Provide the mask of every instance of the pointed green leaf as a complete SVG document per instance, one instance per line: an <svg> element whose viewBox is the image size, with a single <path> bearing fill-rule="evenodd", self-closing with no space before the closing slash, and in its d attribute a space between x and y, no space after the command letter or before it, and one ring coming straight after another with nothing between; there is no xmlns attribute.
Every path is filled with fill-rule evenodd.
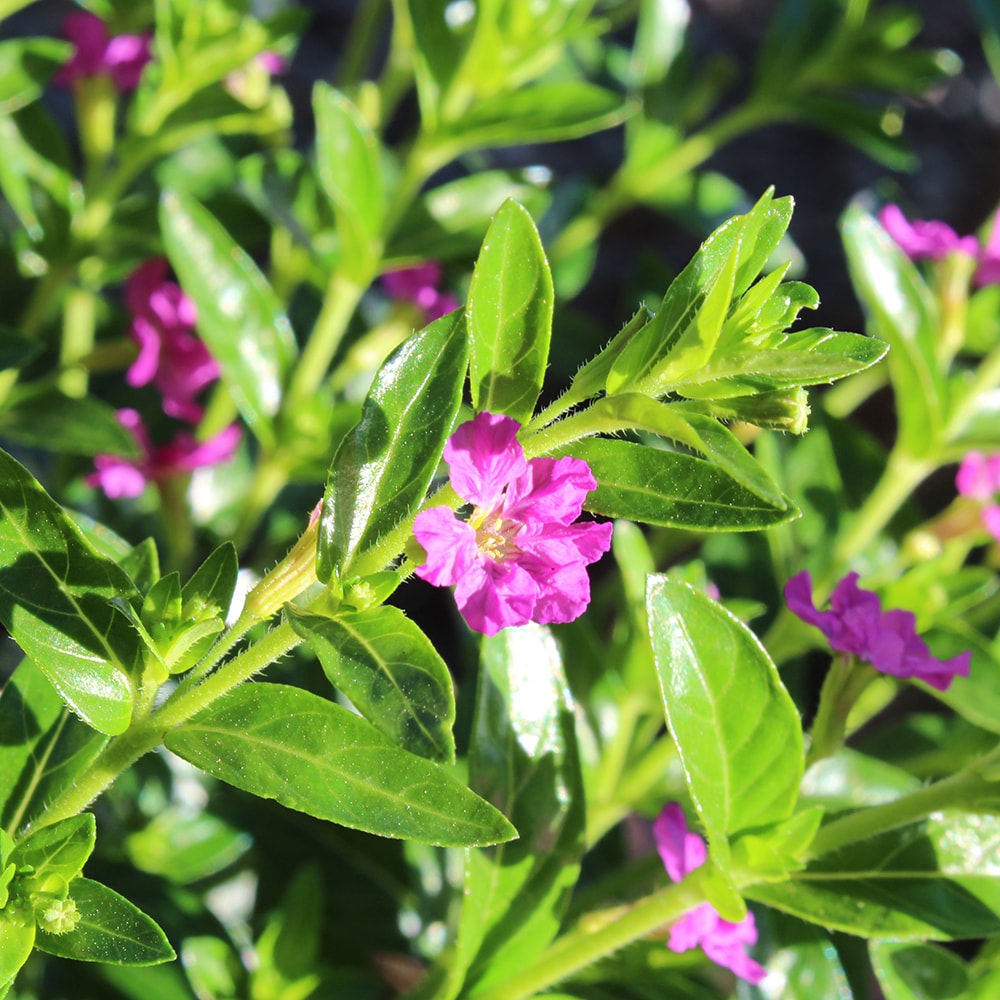
<svg viewBox="0 0 1000 1000"><path fill-rule="evenodd" d="M460 783L449 769L400 749L359 716L306 691L276 684L256 684L239 687L166 737L167 747L202 770L236 787L308 814L382 836L409 839L446 846L467 846L500 842L515 836L515 830L499 812Z"/></svg>
<svg viewBox="0 0 1000 1000"><path fill-rule="evenodd" d="M296 632L309 644L332 684L347 696L358 711L393 742L411 752L430 759L453 761L455 752L452 728L455 718L454 690L448 668L424 633L398 609L386 605L361 612L341 614L332 619L289 609L289 620Z"/></svg>
<svg viewBox="0 0 1000 1000"><path fill-rule="evenodd" d="M30 956L34 946L36 932L34 923L29 921L25 924L15 923L0 913L0 1000L6 996L18 972Z"/></svg>
<svg viewBox="0 0 1000 1000"><path fill-rule="evenodd" d="M25 468L8 455L0 451L0 620L20 647L36 662L70 707L95 729L113 736L127 729L132 712L132 688L128 677L137 670L141 654L140 638L109 603L112 598L137 599L132 582L116 564L101 557Z"/></svg>
<svg viewBox="0 0 1000 1000"><path fill-rule="evenodd" d="M864 840L816 859L802 871L793 873L789 882L753 886L745 890L748 897L818 925L869 938L890 938L904 941L985 937L1000 932L1000 816L940 812L923 821Z"/></svg>
<svg viewBox="0 0 1000 1000"><path fill-rule="evenodd" d="M969 971L959 956L937 945L894 941L869 941L869 951L874 971L885 1000L954 1000L965 997L970 982Z"/></svg>
<svg viewBox="0 0 1000 1000"><path fill-rule="evenodd" d="M33 870L31 877L32 891L55 892L78 876L94 849L96 836L96 823L92 813L83 813L39 829L19 842L10 858L18 867L30 865Z"/></svg>
<svg viewBox="0 0 1000 1000"><path fill-rule="evenodd" d="M140 966L153 965L172 960L176 956L161 928L148 916L126 899L103 884L84 878L77 878L72 882L70 895L76 904L81 919L74 930L58 935L39 930L35 942L39 950L58 957L116 965Z"/></svg>
<svg viewBox="0 0 1000 1000"><path fill-rule="evenodd" d="M471 281L467 310L470 345L470 376L472 400L475 410L508 415L524 424L531 416L541 388L548 359L554 301L552 278L536 227L525 209L514 201L507 201L498 211L486 235Z"/></svg>
<svg viewBox="0 0 1000 1000"><path fill-rule="evenodd" d="M693 803L703 821L716 861L724 862L727 842L740 832L779 823L792 815L803 771L802 732L798 712L767 653L750 630L724 608L690 586L667 576L650 576L647 589L649 629L666 718L677 747Z"/></svg>
<svg viewBox="0 0 1000 1000"><path fill-rule="evenodd" d="M363 285L370 281L376 270L381 250L381 234L385 209L385 197L381 153L378 141L358 110L344 95L319 81L314 88L313 103L317 131L316 150L320 182L334 209L338 235L341 242L339 268Z"/></svg>
<svg viewBox="0 0 1000 1000"><path fill-rule="evenodd" d="M106 744L107 738L80 722L65 706L57 691L33 662L27 658L18 667L0 694L0 826L13 832L30 823L45 804L70 785Z"/></svg>
<svg viewBox="0 0 1000 1000"><path fill-rule="evenodd" d="M900 440L914 454L923 456L944 425L945 387L943 375L936 358L940 325L937 305L915 266L878 222L856 205L852 205L843 216L842 231L851 277L868 317L870 332L892 346L888 361L900 424Z"/></svg>
<svg viewBox="0 0 1000 1000"><path fill-rule="evenodd" d="M366 548L411 516L420 504L434 475L458 411L467 363L465 324L462 314L457 312L441 318L407 339L383 364L370 387L358 425L345 437L332 463L324 497L320 528L318 572L325 582L334 574L343 574ZM372 573L385 567L371 566Z"/></svg>
<svg viewBox="0 0 1000 1000"><path fill-rule="evenodd" d="M0 42L0 115L9 114L40 97L52 74L71 56L73 49L69 43L60 39L40 37L13 39Z"/></svg>
<svg viewBox="0 0 1000 1000"><path fill-rule="evenodd" d="M484 989L505 981L511 968L523 968L538 956L558 933L584 850L584 797L575 736L573 704L556 642L547 627L530 624L484 639L470 757L470 783L474 790L505 812L519 830L518 841L468 852L463 906L453 962L469 967L465 988Z"/></svg>
<svg viewBox="0 0 1000 1000"><path fill-rule="evenodd" d="M588 439L572 444L572 456L586 461L598 482L598 488L589 494L584 504L585 509L606 516L665 526L707 531L752 530L781 523L797 516L799 512L785 497L779 507L744 486L714 462L681 453L656 449L625 441L602 439Z"/></svg>
<svg viewBox="0 0 1000 1000"><path fill-rule="evenodd" d="M280 407L284 385L297 353L291 326L277 298L258 268L207 209L183 192L166 191L160 201L160 222L166 252L183 288L194 302L198 313L198 333L221 368L222 376L253 433L265 444L274 443L273 419Z"/></svg>
<svg viewBox="0 0 1000 1000"><path fill-rule="evenodd" d="M184 619L196 619L206 616L225 616L229 610L239 571L238 555L235 546L230 542L224 542L211 553L183 586L181 592Z"/></svg>

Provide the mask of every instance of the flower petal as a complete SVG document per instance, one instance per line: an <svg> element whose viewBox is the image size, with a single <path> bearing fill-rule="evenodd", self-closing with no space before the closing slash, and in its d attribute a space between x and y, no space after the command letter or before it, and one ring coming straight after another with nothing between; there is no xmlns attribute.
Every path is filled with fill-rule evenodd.
<svg viewBox="0 0 1000 1000"><path fill-rule="evenodd" d="M532 520L553 521L568 525L580 516L584 500L589 492L596 488L597 482L586 462L569 456L560 459L538 458L529 460L527 469L513 481L508 489L504 511L506 516L526 522Z"/></svg>
<svg viewBox="0 0 1000 1000"><path fill-rule="evenodd" d="M448 507L436 507L420 512L414 523L414 535L426 552L426 561L414 571L416 575L435 586L454 586L476 565L478 552L474 530L466 523L457 519Z"/></svg>
<svg viewBox="0 0 1000 1000"><path fill-rule="evenodd" d="M444 459L449 465L451 485L462 498L482 507L491 508L498 505L508 484L527 469L527 464L522 447L515 437L521 425L510 417L483 412L458 427L444 448Z"/></svg>

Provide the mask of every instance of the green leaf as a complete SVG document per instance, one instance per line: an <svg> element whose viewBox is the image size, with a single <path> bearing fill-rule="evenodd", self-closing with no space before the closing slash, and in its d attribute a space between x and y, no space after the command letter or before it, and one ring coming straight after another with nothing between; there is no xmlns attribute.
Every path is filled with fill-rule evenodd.
<svg viewBox="0 0 1000 1000"><path fill-rule="evenodd" d="M900 423L899 440L912 454L924 456L944 427L945 388L943 374L936 359L940 324L937 307L932 295L913 264L878 222L857 205L852 205L844 214L841 226L852 281L866 311L871 332L891 346L888 364Z"/></svg>
<svg viewBox="0 0 1000 1000"><path fill-rule="evenodd" d="M132 690L129 678L138 668L142 651L139 637L108 603L115 597L137 601L133 584L115 563L100 557L33 477L8 454L0 452L0 579L0 619L21 648L36 662L69 706L94 728L111 736L125 731L131 718Z"/></svg>
<svg viewBox="0 0 1000 1000"><path fill-rule="evenodd" d="M947 705L964 718L990 732L1000 733L1000 661L992 645L986 642L980 633L957 619L952 628L936 630L926 637L934 655L939 658L948 659L970 649L972 656L968 677L956 676L945 692L925 687L930 694Z"/></svg>
<svg viewBox="0 0 1000 1000"><path fill-rule="evenodd" d="M0 913L0 1000L6 996L18 972L31 955L34 946L36 931L34 921L25 924L15 923Z"/></svg>
<svg viewBox="0 0 1000 1000"><path fill-rule="evenodd" d="M339 265L352 279L363 285L368 283L375 274L381 251L381 235L386 206L382 166L382 155L378 141L358 110L345 96L319 81L314 88L313 103L317 131L316 150L320 182L334 209L338 235L341 241Z"/></svg>
<svg viewBox="0 0 1000 1000"><path fill-rule="evenodd" d="M175 954L162 930L152 919L126 899L103 884L84 878L77 878L72 883L71 894L81 918L75 929L58 936L39 929L35 943L39 950L58 957L117 965L136 966L155 965L175 959Z"/></svg>
<svg viewBox="0 0 1000 1000"><path fill-rule="evenodd" d="M408 209L392 238L385 257L402 263L430 257L436 260L465 259L478 253L492 219L503 203L511 199L521 203L533 218L541 218L551 201L551 193L544 188L518 179L516 174L498 170L475 173L435 187L424 193L418 201Z"/></svg>
<svg viewBox="0 0 1000 1000"><path fill-rule="evenodd" d="M236 787L320 818L387 837L412 839L444 846L468 846L501 842L516 834L503 815L459 783L450 770L398 748L367 722L347 710L300 689L272 684L256 684L239 687L166 737L167 747L202 770Z"/></svg>
<svg viewBox="0 0 1000 1000"><path fill-rule="evenodd" d="M36 339L22 336L14 329L5 325L0 325L0 371L23 367L41 352L43 345Z"/></svg>
<svg viewBox="0 0 1000 1000"><path fill-rule="evenodd" d="M252 842L250 836L207 812L192 813L191 808L171 807L158 813L143 829L125 838L125 848L132 863L140 870L165 877L172 883L183 885L213 875L227 867L248 851Z"/></svg>
<svg viewBox="0 0 1000 1000"><path fill-rule="evenodd" d="M273 420L280 408L284 385L297 353L291 326L276 296L255 264L208 211L184 192L165 191L160 201L160 223L166 252L185 292L190 295L198 311L198 332L222 370L222 377L251 429L264 445L274 444Z"/></svg>
<svg viewBox="0 0 1000 1000"><path fill-rule="evenodd" d="M710 357L726 317L730 301L744 293L765 265L786 231L794 206L790 198L774 199L769 189L749 213L730 219L717 228L703 243L691 261L669 287L653 319L634 336L615 360L607 377L606 389L610 395L631 390L657 396L668 388L671 379L691 372L702 359Z"/></svg>
<svg viewBox="0 0 1000 1000"><path fill-rule="evenodd" d="M454 690L448 668L426 635L398 609L386 606L327 618L288 609L289 620L296 632L310 645L331 683L348 697L360 714L400 747L431 760L454 761L455 749L452 728L455 718Z"/></svg>
<svg viewBox="0 0 1000 1000"><path fill-rule="evenodd" d="M0 695L0 827L15 831L30 823L45 804L70 785L106 744L108 739L77 720L65 706L57 691L33 662L27 658L17 668Z"/></svg>
<svg viewBox="0 0 1000 1000"><path fill-rule="evenodd" d="M607 516L672 527L708 531L751 530L781 523L797 516L797 510L785 497L779 507L744 487L715 463L686 454L656 449L625 441L602 439L591 439L573 443L572 455L587 462L598 483L598 488L589 494L584 505L587 510Z"/></svg>
<svg viewBox="0 0 1000 1000"><path fill-rule="evenodd" d="M237 550L231 542L224 542L215 549L181 588L182 608L182 619L195 620L207 617L225 616L229 609L237 581L239 566Z"/></svg>
<svg viewBox="0 0 1000 1000"><path fill-rule="evenodd" d="M57 894L79 875L94 849L96 836L96 821L92 813L84 813L41 828L19 842L11 856L11 860L19 867L30 866L34 869L30 876L31 891L51 892Z"/></svg>
<svg viewBox="0 0 1000 1000"><path fill-rule="evenodd" d="M33 386L26 391L15 390L11 395L10 405L0 413L0 435L20 444L45 449L53 453L83 455L112 454L138 458L140 450L134 436L120 424L112 407L91 397L74 398L57 391Z"/></svg>
<svg viewBox="0 0 1000 1000"><path fill-rule="evenodd" d="M777 911L768 910L757 914L757 924L763 943L774 941L774 950L767 962L768 969L778 972L755 986L764 1000L852 1000L853 996L839 955L829 934L819 928L799 921Z"/></svg>
<svg viewBox="0 0 1000 1000"><path fill-rule="evenodd" d="M470 340L470 378L473 407L478 411L505 414L524 424L531 416L542 386L549 351L554 301L552 278L537 230L525 208L510 200L499 209L484 239L471 282L466 313Z"/></svg>
<svg viewBox="0 0 1000 1000"><path fill-rule="evenodd" d="M577 138L612 127L625 119L626 110L617 94L595 85L577 80L537 84L509 93L502 93L478 99L461 118L442 127L433 137L453 156L480 148L547 142Z"/></svg>
<svg viewBox="0 0 1000 1000"><path fill-rule="evenodd" d="M437 320L408 339L382 364L367 395L358 425L346 436L332 463L324 497L320 528L318 574L326 582L336 573L342 577L359 555L415 512L433 478L458 411L467 363L465 324L460 311Z"/></svg>
<svg viewBox="0 0 1000 1000"><path fill-rule="evenodd" d="M873 970L886 1000L952 1000L964 996L969 984L969 973L964 962L955 954L939 946L928 944L893 941L871 941L868 946Z"/></svg>
<svg viewBox="0 0 1000 1000"><path fill-rule="evenodd" d="M666 718L680 757L691 797L706 829L714 860L725 867L728 841L741 832L780 823L793 813L803 770L802 733L798 712L768 655L754 634L728 611L691 586L666 576L649 576L647 591L649 630Z"/></svg>
<svg viewBox="0 0 1000 1000"><path fill-rule="evenodd" d="M793 873L789 882L753 886L744 891L750 898L793 914L808 922L868 938L891 938L903 941L986 937L1000 929L1000 817L942 812L915 824L864 840L819 858L802 871Z"/></svg>
<svg viewBox="0 0 1000 1000"><path fill-rule="evenodd" d="M470 967L464 989L484 989L504 981L512 968L523 968L539 955L558 932L572 888L576 883L584 847L584 797L575 737L574 708L556 642L548 628L528 624L484 639L470 755L470 784L475 791L502 810L518 828L519 840L493 848L470 851L467 856L463 906L458 931L455 964Z"/></svg>
<svg viewBox="0 0 1000 1000"><path fill-rule="evenodd" d="M38 37L6 40L0 43L0 115L10 114L40 97L46 85L56 69L72 55L73 47L67 42L58 39Z"/></svg>
<svg viewBox="0 0 1000 1000"><path fill-rule="evenodd" d="M683 411L676 407L636 393L625 393L601 398L592 405L588 415L603 432L612 432L627 429L646 430L698 451L711 460L738 483L777 509L786 509L789 504L772 479L730 430L713 418Z"/></svg>

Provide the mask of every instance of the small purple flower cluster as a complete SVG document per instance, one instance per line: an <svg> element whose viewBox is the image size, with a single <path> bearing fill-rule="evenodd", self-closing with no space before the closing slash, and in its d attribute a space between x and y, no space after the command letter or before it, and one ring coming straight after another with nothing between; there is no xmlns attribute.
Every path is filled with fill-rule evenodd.
<svg viewBox="0 0 1000 1000"><path fill-rule="evenodd" d="M879 214L880 223L911 260L941 260L953 253L962 253L975 259L977 263L974 279L976 285L981 286L1000 283L1000 212L995 218L989 237L983 245L975 235L960 236L948 225L939 221L907 220L899 206L890 203L884 207Z"/></svg>
<svg viewBox="0 0 1000 1000"><path fill-rule="evenodd" d="M69 87L75 86L81 80L98 76L108 76L118 91L127 92L137 89L144 68L151 60L151 36L130 34L109 36L106 24L95 14L81 11L67 16L63 23L63 34L75 47L73 55L61 68L55 78L55 83Z"/></svg>
<svg viewBox="0 0 1000 1000"><path fill-rule="evenodd" d="M879 598L874 592L857 587L858 574L853 572L842 579L832 592L829 611L819 611L813 603L811 578L808 571L803 571L785 583L784 593L789 609L802 620L820 629L834 650L852 654L869 663L878 671L897 677L917 679L939 690L946 690L956 676L969 674L971 652L966 652L944 662L932 656L926 644L915 632L916 619L912 612L896 609L883 612Z"/></svg>
<svg viewBox="0 0 1000 1000"><path fill-rule="evenodd" d="M159 390L165 414L194 425L203 417L203 409L197 400L198 395L221 374L218 366L194 331L198 316L194 305L177 284L167 279L167 261L155 258L139 266L125 284L125 300L132 317L130 332L140 351L126 374L126 383L135 387L152 384ZM218 464L231 457L242 436L237 424L230 425L210 439L200 442L190 433L181 431L168 445L154 446L138 412L130 408L118 412L119 422L133 435L142 454L135 460L113 455L98 455L95 460L95 471L86 480L113 498L140 496L148 482L161 482L200 467Z"/></svg>
<svg viewBox="0 0 1000 1000"><path fill-rule="evenodd" d="M757 943L758 935L753 914L749 912L743 920L734 923L723 919L711 904L706 902L687 913L671 926L668 946L673 952L681 953L700 946L710 960L753 984L758 983L766 977L766 970L748 955L747 949ZM683 810L678 802L668 802L652 825L658 852L671 881L678 884L690 873L703 865L707 857L705 842L699 835L688 830Z"/></svg>
<svg viewBox="0 0 1000 1000"><path fill-rule="evenodd" d="M1000 455L986 456L976 450L965 455L960 465L956 478L956 487L959 494L981 502L983 505L980 512L983 524L992 536L1000 542L1000 504L996 501L1000 490Z"/></svg>
<svg viewBox="0 0 1000 1000"><path fill-rule="evenodd" d="M381 278L382 285L389 297L397 301L411 302L419 307L423 312L425 323L429 323L460 307L460 303L454 295L438 290L444 275L441 266L435 261L427 261L415 266L388 271Z"/></svg>

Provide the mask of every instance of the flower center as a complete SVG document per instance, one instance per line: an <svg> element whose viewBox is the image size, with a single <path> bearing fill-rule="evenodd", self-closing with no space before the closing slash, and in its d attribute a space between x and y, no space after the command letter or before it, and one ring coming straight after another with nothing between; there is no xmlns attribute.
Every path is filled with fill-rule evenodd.
<svg viewBox="0 0 1000 1000"><path fill-rule="evenodd" d="M475 508L469 522L475 530L477 547L488 558L497 563L502 563L508 558L519 554L519 550L514 541L522 526L519 522L507 520L495 510L483 511L479 508Z"/></svg>

